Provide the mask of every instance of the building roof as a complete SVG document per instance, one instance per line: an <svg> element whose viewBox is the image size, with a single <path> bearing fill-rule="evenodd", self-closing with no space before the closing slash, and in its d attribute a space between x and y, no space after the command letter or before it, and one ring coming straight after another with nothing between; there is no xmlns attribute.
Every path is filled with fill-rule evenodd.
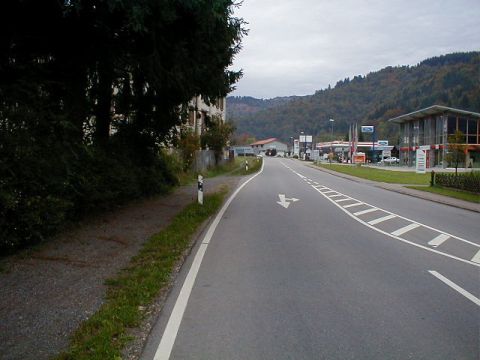
<svg viewBox="0 0 480 360"><path fill-rule="evenodd" d="M275 141L279 141L278 140L277 138L267 138L269 139L261 140L260 140L249 145L253 146L260 145L264 145Z"/></svg>
<svg viewBox="0 0 480 360"><path fill-rule="evenodd" d="M398 123L402 123L413 120L427 117L428 116L437 115L447 113L473 117L480 118L480 113L472 112L438 105L434 105L429 107L396 117L388 120L390 122Z"/></svg>

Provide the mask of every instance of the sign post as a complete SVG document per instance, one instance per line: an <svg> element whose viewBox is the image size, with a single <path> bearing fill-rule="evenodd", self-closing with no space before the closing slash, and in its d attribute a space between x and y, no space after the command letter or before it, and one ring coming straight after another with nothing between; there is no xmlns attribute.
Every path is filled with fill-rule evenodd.
<svg viewBox="0 0 480 360"><path fill-rule="evenodd" d="M416 152L416 173L423 174L427 173L426 172L426 154L425 150L419 149L417 149Z"/></svg>
<svg viewBox="0 0 480 360"><path fill-rule="evenodd" d="M198 177L198 204L203 205L203 179L202 175L199 174Z"/></svg>

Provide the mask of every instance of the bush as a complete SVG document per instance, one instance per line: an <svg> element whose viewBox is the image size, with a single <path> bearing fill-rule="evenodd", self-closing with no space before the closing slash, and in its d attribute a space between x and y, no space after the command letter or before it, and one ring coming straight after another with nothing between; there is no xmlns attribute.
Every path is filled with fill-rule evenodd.
<svg viewBox="0 0 480 360"><path fill-rule="evenodd" d="M480 172L469 172L467 173L452 174L448 173L437 173L435 176L435 184L437 185L468 191L476 193L480 193Z"/></svg>
<svg viewBox="0 0 480 360"><path fill-rule="evenodd" d="M107 152L90 146L83 146L70 153L65 148L48 153L41 147L33 151L23 152L16 150L1 159L0 166L0 255L10 254L17 249L37 244L59 231L67 222L77 220L94 211L104 210L137 198L166 192L178 182L177 175L181 169L180 163L161 151L146 162L144 156L141 162L135 160L134 156L118 149Z"/></svg>

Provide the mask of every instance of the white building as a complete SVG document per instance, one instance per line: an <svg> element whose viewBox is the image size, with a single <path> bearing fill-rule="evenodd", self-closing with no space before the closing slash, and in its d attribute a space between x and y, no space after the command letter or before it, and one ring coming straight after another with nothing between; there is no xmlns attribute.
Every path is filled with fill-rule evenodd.
<svg viewBox="0 0 480 360"><path fill-rule="evenodd" d="M282 156L287 152L288 152L288 145L280 141L276 138L268 138L270 139L261 140L251 144L251 146L256 155L261 154L267 154L268 150L275 150L275 153Z"/></svg>
<svg viewBox="0 0 480 360"><path fill-rule="evenodd" d="M209 118L216 117L220 118L225 123L226 109L226 97L216 99L215 102L209 105L203 100L201 96L196 96L189 102L188 107L189 108L188 115L188 125L196 134L200 136L205 131L206 127L206 122Z"/></svg>

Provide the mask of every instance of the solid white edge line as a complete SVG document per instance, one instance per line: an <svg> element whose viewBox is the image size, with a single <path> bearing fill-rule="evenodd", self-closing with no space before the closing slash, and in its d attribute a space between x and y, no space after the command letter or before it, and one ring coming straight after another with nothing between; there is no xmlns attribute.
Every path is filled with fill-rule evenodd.
<svg viewBox="0 0 480 360"><path fill-rule="evenodd" d="M471 265L478 267L480 267L480 263L473 262L462 258L427 247L391 234L376 227L370 225L366 222L355 216L344 208L347 206L342 206L339 204L335 203L333 199L330 199L326 196L324 196L327 200L331 202L353 219L374 230L378 232L400 241L425 250ZM378 208L380 210L397 216L398 218L406 220L410 222L418 224L423 227L449 236L450 237L458 240L472 245L476 247L480 247L480 245L459 237L451 234L429 226L399 215L394 214L386 210ZM368 203L363 202L359 202L358 204L367 206L374 207L374 206ZM323 192L317 188L313 187L317 192L323 195ZM352 198L353 201L359 201L358 199ZM298 176L304 176L296 172L295 172Z"/></svg>
<svg viewBox="0 0 480 360"><path fill-rule="evenodd" d="M366 222L355 216L347 210L332 200L325 196L324 196L327 200L331 202L353 219L374 230L378 232L393 238L400 241L422 249L453 259L457 260L461 262L475 266L480 268L480 264L448 254L413 242L399 237L391 234L376 227L370 225ZM422 226L440 232L439 230L430 227L419 223ZM401 216L397 217L417 223ZM368 206L374 206L367 203L362 203ZM450 234L446 234L455 238L459 238ZM321 194L323 192L316 190ZM465 240L463 241L470 243L469 241ZM380 209L383 211L388 212L382 209Z"/></svg>
<svg viewBox="0 0 480 360"><path fill-rule="evenodd" d="M168 360L171 354L186 307L197 275L208 246L215 230L229 205L240 191L246 185L252 180L263 172L264 166L264 161L262 161L262 166L259 172L252 176L236 189L234 193L229 198L222 207L211 224L198 249L192 264L177 299L155 354L153 360Z"/></svg>
<svg viewBox="0 0 480 360"><path fill-rule="evenodd" d="M436 271L430 270L428 270L429 273L452 288L468 299L473 302L477 305L480 306L480 299L479 299L472 294L456 284Z"/></svg>

